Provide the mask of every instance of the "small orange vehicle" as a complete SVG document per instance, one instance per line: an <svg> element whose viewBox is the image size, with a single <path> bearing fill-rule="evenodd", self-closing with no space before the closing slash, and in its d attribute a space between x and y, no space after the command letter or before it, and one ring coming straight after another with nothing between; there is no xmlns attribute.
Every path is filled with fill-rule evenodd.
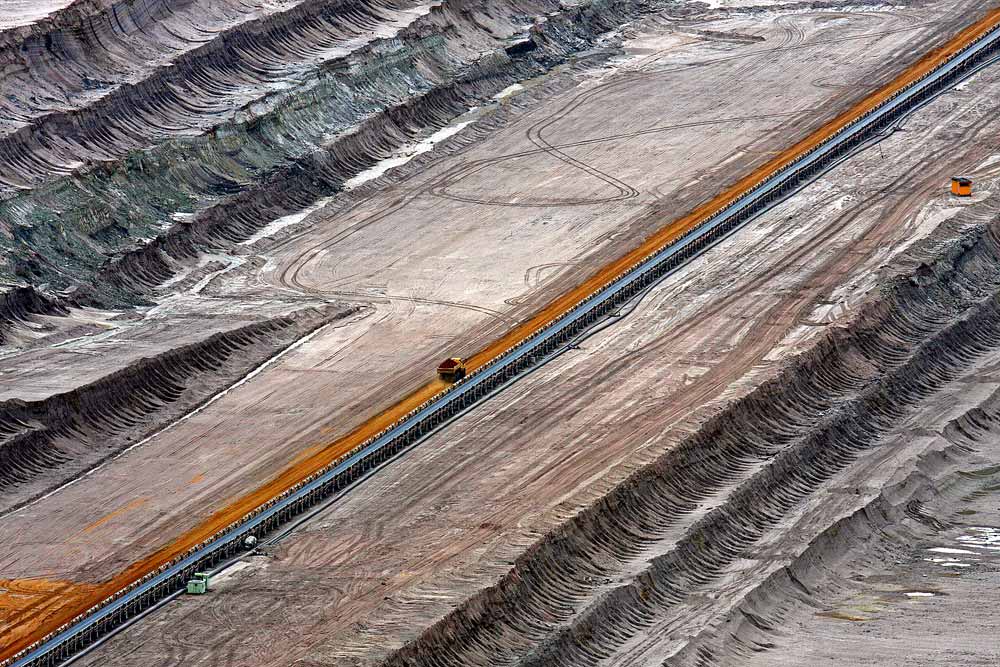
<svg viewBox="0 0 1000 667"><path fill-rule="evenodd" d="M463 358L454 357L445 360L439 364L437 371L440 378L448 382L457 382L466 376L466 369Z"/></svg>
<svg viewBox="0 0 1000 667"><path fill-rule="evenodd" d="M972 187L973 183L971 179L963 177L952 177L951 192L954 195L964 197L972 196Z"/></svg>

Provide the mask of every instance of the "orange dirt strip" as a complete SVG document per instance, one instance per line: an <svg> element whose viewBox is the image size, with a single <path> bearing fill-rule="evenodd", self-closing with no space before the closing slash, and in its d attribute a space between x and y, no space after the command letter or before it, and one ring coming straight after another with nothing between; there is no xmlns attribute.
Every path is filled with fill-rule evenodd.
<svg viewBox="0 0 1000 667"><path fill-rule="evenodd" d="M5 646L0 649L0 660L4 660L44 637L100 601L196 546L258 507L350 451L446 388L446 383L436 380L415 391L393 407L369 420L347 435L334 441L312 445L297 458L297 462L265 485L235 500L169 545L135 563L109 581L93 588L88 595L68 595L62 607L47 614L26 613L22 623L5 637ZM558 318L586 297L633 265L684 234L730 203L742 193L775 171L821 143L834 133L941 64L952 54L1000 24L1000 9L994 9L959 33L943 46L928 53L888 84L740 180L707 202L681 218L671 222L632 251L604 267L574 289L554 299L531 318L471 357L467 364L470 372L480 368L502 352Z"/></svg>

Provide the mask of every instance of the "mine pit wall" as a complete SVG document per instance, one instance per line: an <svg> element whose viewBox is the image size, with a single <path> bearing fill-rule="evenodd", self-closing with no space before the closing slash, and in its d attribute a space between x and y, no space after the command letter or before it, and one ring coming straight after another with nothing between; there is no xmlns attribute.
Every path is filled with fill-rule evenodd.
<svg viewBox="0 0 1000 667"><path fill-rule="evenodd" d="M993 505L1000 485L1000 390L978 405L950 421L902 479L881 489L880 493L854 513L832 524L786 565L775 571L714 623L693 637L667 663L671 665L744 665L762 651L780 653L782 643L810 640L789 635L788 621L795 616L812 617L829 604L830 592L844 588L844 581L855 580L859 574L883 573L914 558L915 545L932 541L961 517L981 525L983 512L971 510L970 505Z"/></svg>
<svg viewBox="0 0 1000 667"><path fill-rule="evenodd" d="M32 40L41 38L48 34L64 31L76 32L85 31L94 18L115 4L113 0L74 0L65 6L31 23L0 31L0 50L19 50Z"/></svg>
<svg viewBox="0 0 1000 667"><path fill-rule="evenodd" d="M268 67L267 50L287 51L291 68L300 67L316 56L309 32L325 22L331 30L328 39L357 40L401 10L419 6L418 0L373 0L365 4L336 1L302 0L274 3L263 0L140 0L126 0L89 7L90 16L63 17L61 22L39 22L26 35L0 34L0 61L11 73L0 82L1 137L32 129L48 132L60 125L80 125L87 117L96 119L116 108L140 105L146 112L161 113L168 110L155 102L178 102L177 92L184 91L189 107L175 107L179 121L197 122L198 114L211 115L231 112L232 105L223 108L224 94L239 85L259 85L275 74ZM256 73L249 71L248 55L255 57ZM66 100L60 105L45 103L48 97ZM181 86L179 91L164 90L171 85ZM21 174L23 186L31 175ZM213 78L214 87L202 85ZM142 129L155 130L148 122ZM53 167L38 164L42 171ZM300 42L306 49L293 48Z"/></svg>
<svg viewBox="0 0 1000 667"><path fill-rule="evenodd" d="M995 441L1000 432L995 396L990 415L990 428L983 433L990 440L976 442L976 448L949 445L919 459L914 471L898 483L883 489L878 496L851 515L832 524L789 564L774 572L714 624L686 642L683 648L665 662L670 666L742 665L762 651L781 653L777 638L788 638L788 631L783 625L794 611L813 615L824 608L823 590L837 587L860 570L885 568L885 563L903 556L915 544L940 534L947 525L937 516L946 517L954 511L957 499L996 491L998 477L969 475L965 471L1000 461Z"/></svg>
<svg viewBox="0 0 1000 667"><path fill-rule="evenodd" d="M10 192L0 206L0 217L13 229L8 265L0 270L36 284L47 280L57 287L79 286L79 303L112 305L131 302L173 273L177 260L186 260L201 250L227 249L273 220L338 191L342 183L411 140L426 135L514 82L542 73L575 53L593 46L600 35L647 10L654 3L608 0L570 8L545 0L496 2L449 0L402 29L395 38L379 40L325 64L286 93L269 97L263 107L250 106L224 122L209 110L196 112L198 97L182 100L156 77L178 76L194 82L238 69L237 82L263 64L230 61L238 50L188 54L193 61L151 77L150 83L124 87L102 101L55 123L49 132L40 127L2 140L9 173L27 178L37 168L49 173L24 192ZM308 15L308 3L281 18L281 26L248 32L246 39L271 39L280 54L290 34L309 34L315 24L336 35L372 20L365 9L319 16ZM164 136L158 126L174 124L171 108L186 117L182 125L201 128L197 137ZM197 214L192 224L179 224L164 232L172 214L181 211ZM57 163L92 163L67 177ZM97 271L108 287L89 290L88 279ZM144 129L134 123L147 116L161 119L156 128ZM42 137L77 136L73 143ZM148 248L138 238L157 236ZM60 262L40 262L33 252ZM532 21L545 14L546 20L532 27Z"/></svg>
<svg viewBox="0 0 1000 667"><path fill-rule="evenodd" d="M9 400L0 403L0 513L8 513L111 457L207 401L210 397L305 335L323 325L357 311L358 307L332 306L322 310L309 309L215 334L204 340L144 359L82 387L38 401Z"/></svg>
<svg viewBox="0 0 1000 667"><path fill-rule="evenodd" d="M274 95L261 110L249 107L196 137L166 140L144 151L134 151L0 202L0 225L13 225L10 264L0 270L36 284L47 281L57 287L75 286L75 305L114 307L150 302L152 289L175 273L201 251L226 251L270 222L339 191L343 182L407 142L441 127L472 104L479 104L511 83L541 73L594 45L602 33L663 3L604 1L550 13L544 22L527 30L532 19L550 9L549 3L485 3L474 0L456 0L437 7L390 38L361 47L346 57L325 63L317 75L285 95ZM145 102L125 95L110 120L91 119L105 142L124 119L139 112ZM164 231L173 212L196 213L191 224L179 223ZM191 79L212 75L211 57L201 71L192 63ZM696 11L691 5L671 6L671 17L682 17ZM155 98L159 114L172 107ZM531 41L509 41L512 35L527 35ZM275 30L276 45L287 31ZM59 257L59 262L40 261L39 257ZM271 18L259 28L271 32ZM290 14L307 10L306 2Z"/></svg>
<svg viewBox="0 0 1000 667"><path fill-rule="evenodd" d="M766 460L765 456L768 454L765 452L757 456L758 465L760 465L760 462ZM229 553L224 553L218 556L219 558L226 557L233 554L231 552ZM301 509L301 508L295 510L291 510L289 514L293 514ZM281 518L280 518L274 522L276 523L280 522ZM217 558L211 562L218 562L218 558ZM693 514L693 511L688 513L689 516ZM140 602L139 606L146 603L144 602ZM770 406L770 409L773 409L773 406ZM162 590L166 590L164 587L161 591L162 594ZM745 473L745 470L741 471ZM120 618L117 620L121 620Z"/></svg>
<svg viewBox="0 0 1000 667"><path fill-rule="evenodd" d="M34 323L36 316L43 315L62 316L67 315L69 311L60 303L41 294L31 287L23 286L0 291L0 346L11 344L16 344L18 329L30 323Z"/></svg>
<svg viewBox="0 0 1000 667"><path fill-rule="evenodd" d="M475 78L434 89L424 96L372 117L354 132L339 140L331 150L314 153L277 172L267 182L203 211L193 223L177 227L149 244L103 267L97 274L97 282L111 289L115 296L133 301L148 297L152 289L175 274L184 261L197 257L200 252L224 251L247 239L274 219L301 210L314 202L339 190L345 181L431 128L440 128L475 104L503 89L512 80L501 59L481 65Z"/></svg>
<svg viewBox="0 0 1000 667"><path fill-rule="evenodd" d="M532 547L496 585L471 598L385 661L384 665L605 665L633 637L683 612L684 600L711 585L802 503L821 491L830 478L879 445L882 436L911 412L915 405L1000 345L1000 225L978 229L953 244L935 261L920 265L912 275L885 283L878 298L866 304L847 328L833 330L774 379L726 408L688 439ZM661 546L650 559L649 546Z"/></svg>
<svg viewBox="0 0 1000 667"><path fill-rule="evenodd" d="M390 155L403 145L443 127L474 105L481 104L514 82L535 76L566 60L574 52L591 46L599 35L643 11L640 3L594 3L602 9L587 6L550 17L540 28L533 28L529 49L521 41L518 55L510 56L504 48L477 59L457 76L448 73L449 43L469 37L463 32L451 36L452 26L466 27L468 14L486 10L481 6L444 5L427 17L426 23L435 22L446 38L422 36L431 27L420 21L406 31L406 38L418 32L423 43L414 62L405 57L407 78L417 77L417 71L445 71L444 78L421 93L374 114L327 147L304 156L268 175L267 180L199 213L193 223L174 228L151 243L102 268L97 282L111 287L110 293L127 301L144 298L152 288L175 273L179 263L207 250L223 251L244 240L278 217L302 210L314 202L339 191L345 181ZM400 73L380 64L359 68L386 100L398 99L398 90L411 83L390 80ZM314 122L304 117L292 124ZM505 9L491 5L493 13Z"/></svg>

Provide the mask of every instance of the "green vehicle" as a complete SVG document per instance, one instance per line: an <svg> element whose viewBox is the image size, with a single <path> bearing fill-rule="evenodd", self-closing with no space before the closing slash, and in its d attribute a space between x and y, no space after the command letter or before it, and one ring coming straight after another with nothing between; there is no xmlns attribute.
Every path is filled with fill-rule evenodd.
<svg viewBox="0 0 1000 667"><path fill-rule="evenodd" d="M192 579L187 582L187 588L186 590L188 594L197 595L205 594L209 589L210 574L203 572L198 572L194 574Z"/></svg>

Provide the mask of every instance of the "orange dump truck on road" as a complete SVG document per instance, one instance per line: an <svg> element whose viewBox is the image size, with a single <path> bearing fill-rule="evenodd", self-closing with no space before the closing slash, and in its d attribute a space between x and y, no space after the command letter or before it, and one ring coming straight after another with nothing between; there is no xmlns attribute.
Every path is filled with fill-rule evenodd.
<svg viewBox="0 0 1000 667"><path fill-rule="evenodd" d="M454 357L445 360L439 364L437 371L440 378L449 382L457 382L466 376L466 367L462 358Z"/></svg>

